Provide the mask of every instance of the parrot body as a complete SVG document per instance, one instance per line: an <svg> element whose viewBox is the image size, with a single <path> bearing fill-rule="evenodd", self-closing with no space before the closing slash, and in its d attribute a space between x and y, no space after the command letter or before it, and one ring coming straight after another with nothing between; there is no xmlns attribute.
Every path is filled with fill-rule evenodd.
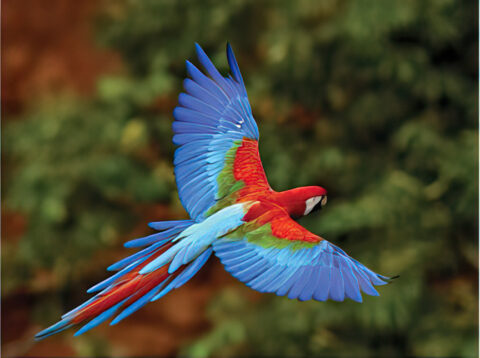
<svg viewBox="0 0 480 358"><path fill-rule="evenodd" d="M308 231L294 220L322 207L326 203L327 193L323 187L311 186L278 192L270 188L261 163L258 147L259 132L251 111L242 77L231 48L227 45L227 57L233 76L223 77L197 44L197 56L207 75L186 61L188 77L184 82L185 93L179 94L179 106L174 109L173 142L177 147L174 158L175 174L180 200L190 216L190 220L154 222L149 224L157 233L127 242L126 247L143 249L107 268L116 273L87 291L97 295L63 316L61 321L37 334L35 339L42 339L77 324L86 323L75 335L81 334L119 313L110 324L117 323L149 302L154 301L187 282L203 266L213 253L220 259L227 271L250 287L261 292L270 292L293 299L324 301L328 299L342 301L346 298L362 302L361 290L370 295L379 295L373 286L388 283L389 278L375 273L326 240Z"/></svg>

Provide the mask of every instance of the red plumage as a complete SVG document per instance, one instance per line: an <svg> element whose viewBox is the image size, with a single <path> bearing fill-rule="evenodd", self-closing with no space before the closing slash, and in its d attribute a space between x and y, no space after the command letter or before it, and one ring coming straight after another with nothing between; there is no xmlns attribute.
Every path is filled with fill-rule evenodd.
<svg viewBox="0 0 480 358"><path fill-rule="evenodd" d="M261 161L258 148L258 141L248 138L244 138L241 145L237 150L233 166L233 172L235 180L244 182L245 186L240 192L238 196L243 199L251 193L256 193L259 195L270 192L271 189L265 174Z"/></svg>
<svg viewBox="0 0 480 358"><path fill-rule="evenodd" d="M245 182L245 186L237 192L237 202L258 201L258 203L252 206L243 219L248 222L255 220L260 226L270 222L273 235L279 238L309 242L317 242L323 239L318 236L313 234L291 219L291 217L299 217L303 215L306 209L306 201L310 198L318 196L326 196L327 192L325 189L317 186L310 186L297 188L281 192L277 192L271 189L266 177L261 161L258 148L258 141L252 139L244 138L241 145L237 150L233 167L234 179Z"/></svg>
<svg viewBox="0 0 480 358"><path fill-rule="evenodd" d="M270 198L269 197L261 198L258 202L251 207L243 219L248 222L254 221L260 226L270 223L272 232L273 235L279 238L296 241L313 242L318 242L324 239L310 232L294 221L293 221L284 208L274 201L275 194L281 194L273 192Z"/></svg>
<svg viewBox="0 0 480 358"><path fill-rule="evenodd" d="M80 310L72 319L72 323L77 324L96 316L128 297L130 297L123 305L125 307L134 302L155 287L161 283L169 277L168 269L169 265L166 265L157 270L145 275L138 274L140 270L163 253L173 245L171 243L167 243L158 251L130 272L125 274L114 283L112 288L100 296L94 301ZM177 274L182 271L179 270L175 273Z"/></svg>

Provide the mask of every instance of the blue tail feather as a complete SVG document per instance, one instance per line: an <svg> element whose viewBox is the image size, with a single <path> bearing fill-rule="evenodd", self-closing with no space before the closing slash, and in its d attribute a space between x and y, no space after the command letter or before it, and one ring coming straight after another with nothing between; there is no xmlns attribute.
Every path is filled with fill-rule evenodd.
<svg viewBox="0 0 480 358"><path fill-rule="evenodd" d="M62 316L62 320L35 335L37 341L89 320L91 320L76 332L75 336L80 335L109 319L119 310L121 311L111 324L115 324L148 303L161 290L165 294L187 282L205 263L213 252L211 248L202 249L192 263L179 269L174 275L168 274L162 282L137 298L136 293L149 282L149 277L163 277L145 275L144 279L140 279L138 287L128 297L121 293L116 300L116 290L124 285L129 283L132 277L138 277L137 267L168 244L187 228L191 226L194 222L190 220L183 220L179 221L159 222L151 223L151 226L163 231L157 236L151 235L147 237L149 241L153 236L158 240L150 242L150 246L110 266L110 270L120 270L109 278L90 288L88 292L100 292L86 302ZM97 314L94 308L91 316L88 312L91 304L97 305L92 307L100 307L96 304L97 300L101 306L105 304L105 308ZM109 294L108 304L98 300ZM135 301L124 307L125 303L134 297ZM182 240L180 240L171 248L177 245L182 246ZM167 263L171 261L176 256L171 256ZM188 232L195 232L195 229Z"/></svg>

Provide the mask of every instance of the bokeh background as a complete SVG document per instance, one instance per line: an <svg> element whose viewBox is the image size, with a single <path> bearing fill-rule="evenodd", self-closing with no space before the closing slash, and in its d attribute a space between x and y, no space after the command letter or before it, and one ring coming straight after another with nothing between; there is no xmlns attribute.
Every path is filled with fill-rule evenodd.
<svg viewBox="0 0 480 358"><path fill-rule="evenodd" d="M420 0L181 1L68 1L2 0L2 195L2 347L4 356L170 356L207 357L270 356L313 357L478 356L478 2L445 0ZM177 197L173 173L172 112L185 75L184 59L195 59L193 42L199 42L223 73L227 72L226 40L234 46L261 134L261 156L272 187L279 191L302 185L321 185L329 189L329 204L321 213L301 220L302 225L334 242L379 273L402 276L391 285L379 288L381 297L365 297L365 302L299 302L269 294L258 294L229 276L215 258L190 283L111 328L106 324L76 339L72 330L38 343L31 341L37 331L58 320L60 315L87 299L86 289L106 277L105 267L132 252L122 247L123 241L150 233L147 222L187 217Z"/></svg>

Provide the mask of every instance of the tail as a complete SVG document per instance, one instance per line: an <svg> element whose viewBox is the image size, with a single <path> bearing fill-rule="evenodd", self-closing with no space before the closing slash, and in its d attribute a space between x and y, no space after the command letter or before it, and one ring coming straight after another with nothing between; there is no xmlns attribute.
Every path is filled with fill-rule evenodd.
<svg viewBox="0 0 480 358"><path fill-rule="evenodd" d="M76 308L62 316L62 320L37 334L34 339L40 340L78 324L90 321L74 334L77 336L95 327L113 316L119 310L123 310L110 324L115 324L136 311L149 302L159 298L188 281L205 263L212 253L211 247L206 247L193 261L178 265L176 270L170 270L171 264L162 266L146 273L140 271L163 255L176 246L174 242L178 235L195 222L189 220L149 223L151 227L162 232L125 243L125 247L135 248L149 245L148 247L108 267L108 271L118 271L117 273L89 289L88 293L100 292L92 298Z"/></svg>
<svg viewBox="0 0 480 358"><path fill-rule="evenodd" d="M189 280L205 263L212 253L211 244L219 237L243 224L242 218L250 204L244 203L229 206L210 216L201 222L195 222L191 220L171 221L150 223L149 226L162 232L124 243L126 247L133 248L148 246L142 250L110 266L108 271L119 271L109 278L90 288L87 292L91 293L98 292L95 296L78 307L62 316L62 320L37 334L34 339L40 340L78 324L87 323L74 334L77 336L95 327L110 318L119 310L122 310L110 324L116 324L148 303L162 297L172 290L181 286Z"/></svg>

